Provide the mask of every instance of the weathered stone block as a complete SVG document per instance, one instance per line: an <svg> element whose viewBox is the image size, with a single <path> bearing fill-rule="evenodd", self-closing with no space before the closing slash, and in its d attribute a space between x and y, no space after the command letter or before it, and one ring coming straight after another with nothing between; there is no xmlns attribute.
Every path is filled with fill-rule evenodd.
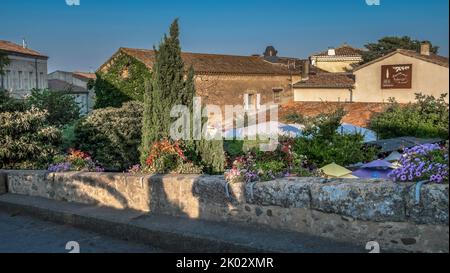
<svg viewBox="0 0 450 273"><path fill-rule="evenodd" d="M407 184L397 184L390 182L365 181L357 180L351 180L344 182L335 182L324 184L313 184L311 188L312 208L320 211L342 215L351 217L355 219L374 221L405 221L406 217L405 212L406 203L405 198L407 188Z"/></svg>
<svg viewBox="0 0 450 273"><path fill-rule="evenodd" d="M9 192L15 194L19 194L33 196L38 196L43 197L50 198L47 192L48 185L47 181L52 179L52 174L50 174L46 171L9 171L6 172Z"/></svg>
<svg viewBox="0 0 450 273"><path fill-rule="evenodd" d="M200 202L204 204L211 203L225 206L229 204L233 201L234 194L232 188L227 183L223 177L219 176L199 176L195 181L193 187L193 194L198 198ZM226 188L228 185L228 195Z"/></svg>
<svg viewBox="0 0 450 273"><path fill-rule="evenodd" d="M246 192L246 196L249 203L264 206L277 206L285 208L309 208L311 203L310 192L311 187L314 183L307 179L283 179L275 181L257 183L252 186L247 184Z"/></svg>
<svg viewBox="0 0 450 273"><path fill-rule="evenodd" d="M438 224L449 225L449 185L431 184L422 186L421 190L419 203L416 202L415 195L415 187L410 187L407 202L407 213L413 221L419 224Z"/></svg>

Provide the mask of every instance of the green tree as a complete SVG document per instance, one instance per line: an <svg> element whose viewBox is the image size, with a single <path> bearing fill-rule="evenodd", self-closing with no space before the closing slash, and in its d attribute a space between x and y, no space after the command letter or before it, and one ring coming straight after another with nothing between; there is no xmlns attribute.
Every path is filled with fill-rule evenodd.
<svg viewBox="0 0 450 273"><path fill-rule="evenodd" d="M422 41L414 40L407 36L399 37L385 37L379 40L375 43L370 43L365 46L368 50L363 53L363 63L367 63L374 60L379 58L396 50L399 49L413 50L419 52L420 50ZM428 41L424 41L430 43L431 47L431 53L438 54L439 47L433 45Z"/></svg>
<svg viewBox="0 0 450 273"><path fill-rule="evenodd" d="M170 117L170 113L173 106L178 105L184 105L188 107L191 113L191 120L193 117L193 99L196 93L195 86L195 72L193 68L186 69L181 56L178 19L171 24L169 36L165 35L158 49L155 49L155 62L152 72L152 80L147 82L145 90L142 138L141 149L141 162L144 166L149 152L154 143L163 139L170 139L170 127L174 119ZM187 153L190 160L204 167L205 171L209 173L214 173L223 172L225 160L222 140L213 141L202 140L198 141L186 141Z"/></svg>
<svg viewBox="0 0 450 273"><path fill-rule="evenodd" d="M0 52L0 76L3 76L5 73L4 68L8 65L10 64L10 60L9 59L5 53Z"/></svg>
<svg viewBox="0 0 450 273"><path fill-rule="evenodd" d="M31 96L27 99L26 103L31 107L35 107L41 110L46 110L48 113L47 120L49 124L54 126L61 127L70 123L80 118L80 109L78 105L75 101L73 97L66 92L60 91L53 91L45 89L43 90L35 89L31 91Z"/></svg>

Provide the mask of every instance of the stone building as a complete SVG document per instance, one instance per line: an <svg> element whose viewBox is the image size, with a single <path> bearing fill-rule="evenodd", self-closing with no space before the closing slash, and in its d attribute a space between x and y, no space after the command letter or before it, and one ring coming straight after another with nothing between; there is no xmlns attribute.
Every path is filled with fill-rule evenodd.
<svg viewBox="0 0 450 273"><path fill-rule="evenodd" d="M362 56L363 50L354 48L346 44L345 44L340 47L336 48L330 48L326 51L310 56L311 61L312 65L316 67L326 71L335 73L340 72L347 72L353 69L354 66L363 61Z"/></svg>
<svg viewBox="0 0 450 273"><path fill-rule="evenodd" d="M90 112L93 108L95 100L95 92L89 86L89 82L96 79L96 75L94 73L78 72L74 72L56 71L48 74L48 89L55 91L62 91L67 92L73 96L80 107L81 114L84 115Z"/></svg>
<svg viewBox="0 0 450 273"><path fill-rule="evenodd" d="M206 104L227 105L242 105L249 107L272 103L279 104L293 100L293 90L292 85L297 82L311 73L316 73L320 70L316 68L310 69L309 60L304 60L293 58L279 57L274 47L268 47L263 55L242 56L196 53L182 53L182 57L185 63L186 67L193 66L196 75L195 79L197 95L201 97ZM97 72L101 74L106 73L114 66L116 59L123 55L131 56L135 59L144 64L151 70L155 61L155 54L154 50L125 48L120 48L108 61L99 68ZM125 80L131 68L124 66L122 74Z"/></svg>
<svg viewBox="0 0 450 273"><path fill-rule="evenodd" d="M35 88L44 89L48 87L47 78L47 63L48 57L34 50L28 48L24 41L22 46L8 41L0 41L0 52L5 53L10 60L10 64L4 69L6 74L0 77L0 87L9 91L12 96L18 98L23 98L30 94L31 90Z"/></svg>
<svg viewBox="0 0 450 273"><path fill-rule="evenodd" d="M438 97L442 94L449 94L449 62L448 58L430 53L430 44L423 44L420 52L400 49L373 61L355 68L352 73L324 73L313 75L294 84L294 100L304 102L318 102L316 101L342 102L386 103L391 98L395 98L398 103L408 103L414 101L416 93L421 93Z"/></svg>

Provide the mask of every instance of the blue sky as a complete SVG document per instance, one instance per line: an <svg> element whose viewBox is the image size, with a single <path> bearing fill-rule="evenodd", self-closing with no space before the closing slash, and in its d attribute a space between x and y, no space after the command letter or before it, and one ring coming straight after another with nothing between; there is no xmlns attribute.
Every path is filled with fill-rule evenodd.
<svg viewBox="0 0 450 273"><path fill-rule="evenodd" d="M387 35L407 35L420 40L430 40L441 48L441 55L449 56L449 0L381 0L381 6L367 6L365 0L126 0L81 0L81 5L76 7L67 6L65 0L0 0L0 16L3 24L0 30L0 40L8 40L19 43L25 36L30 47L50 56L49 71L58 70L95 70L120 47L151 48L158 43L173 19L179 16L182 35L182 46L184 51L244 55L262 53L267 45L274 45L281 56L306 57L312 53L324 50L330 46L339 46L345 42L358 47Z"/></svg>

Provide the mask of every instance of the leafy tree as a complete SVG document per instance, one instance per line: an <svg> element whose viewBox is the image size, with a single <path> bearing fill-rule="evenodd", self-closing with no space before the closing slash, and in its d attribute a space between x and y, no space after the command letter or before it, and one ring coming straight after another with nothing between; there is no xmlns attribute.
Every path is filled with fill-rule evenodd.
<svg viewBox="0 0 450 273"><path fill-rule="evenodd" d="M5 73L4 68L8 65L10 64L10 60L9 59L5 53L0 52L0 76L3 76Z"/></svg>
<svg viewBox="0 0 450 273"><path fill-rule="evenodd" d="M14 112L18 111L21 112L26 110L27 109L27 105L21 100L10 97L7 91L0 88L0 113L5 112Z"/></svg>
<svg viewBox="0 0 450 273"><path fill-rule="evenodd" d="M414 40L407 36L402 37L385 37L381 39L376 43L370 43L365 46L368 50L363 53L363 63L367 63L374 60L379 58L394 51L398 49L402 49L413 50L419 52L420 50L422 41ZM431 53L438 54L439 47L431 45L430 49Z"/></svg>
<svg viewBox="0 0 450 273"><path fill-rule="evenodd" d="M35 89L31 91L31 96L28 98L26 103L31 107L35 107L38 109L49 111L48 112L47 120L49 124L54 126L61 127L70 123L80 118L80 109L78 105L75 101L73 97L65 92L59 91L53 91L45 89L43 90Z"/></svg>

